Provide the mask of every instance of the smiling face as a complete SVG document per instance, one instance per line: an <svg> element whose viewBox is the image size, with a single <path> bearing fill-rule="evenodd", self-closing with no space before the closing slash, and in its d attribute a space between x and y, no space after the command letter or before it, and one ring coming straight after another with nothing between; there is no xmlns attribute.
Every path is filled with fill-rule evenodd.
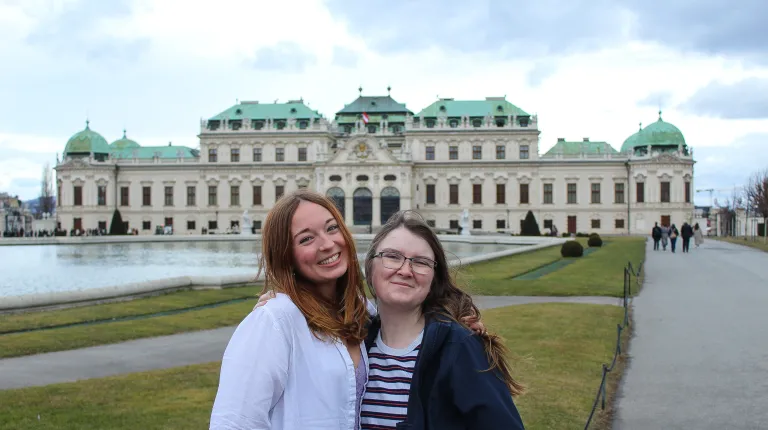
<svg viewBox="0 0 768 430"><path fill-rule="evenodd" d="M415 273L411 267L410 261L406 260L399 269L387 268L394 266L391 262L385 262L387 255L373 259L371 280L376 293L378 306L406 311L415 309L421 306L429 293L434 276L434 270L427 270L423 273ZM387 235L380 243L376 250L377 253L384 252L395 254L401 254L406 257L423 259L433 262L435 258L434 253L428 242L403 227L399 227Z"/></svg>
<svg viewBox="0 0 768 430"><path fill-rule="evenodd" d="M291 231L294 262L296 271L305 279L314 283L319 287L326 287L333 288L337 280L345 274L348 269L348 246L339 229L339 223L329 211L320 205L303 200L298 206L291 221Z"/></svg>

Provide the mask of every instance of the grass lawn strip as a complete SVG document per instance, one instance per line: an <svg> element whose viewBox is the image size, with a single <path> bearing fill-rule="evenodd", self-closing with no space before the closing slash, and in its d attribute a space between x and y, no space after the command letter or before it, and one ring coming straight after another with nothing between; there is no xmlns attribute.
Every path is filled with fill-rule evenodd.
<svg viewBox="0 0 768 430"><path fill-rule="evenodd" d="M49 352L68 350L121 342L136 339L174 334L237 325L253 308L256 302L256 297L242 302L172 315L143 319L138 319L93 325L82 325L46 331L39 331L4 335L0 337L0 358L4 358Z"/></svg>
<svg viewBox="0 0 768 430"><path fill-rule="evenodd" d="M728 237L706 238L705 236L705 240L716 240L749 247L767 252L768 252L768 242L765 241L763 237L748 238L740 237Z"/></svg>
<svg viewBox="0 0 768 430"><path fill-rule="evenodd" d="M255 297L261 289L260 285L210 290L190 290L113 303L78 307L59 310L37 311L15 314L0 315L0 333L74 324L79 323L105 320L164 312L181 309L198 307L246 297Z"/></svg>
<svg viewBox="0 0 768 430"><path fill-rule="evenodd" d="M559 260L511 278L514 280L533 280L561 269L580 260L577 258L561 258ZM583 258L602 248L601 247L588 247L584 249ZM606 246L604 242L603 247Z"/></svg>
<svg viewBox="0 0 768 430"><path fill-rule="evenodd" d="M589 412L601 374L601 364L610 362L615 344L615 324L621 320L623 309L611 306L572 304L530 304L484 311L483 316L489 328L503 337L508 348L518 357L512 364L515 377L528 386L528 393L516 401L528 429L555 429L582 428ZM0 429L57 429L61 428L96 429L177 429L206 428L218 381L219 363L206 364L69 383L0 392Z"/></svg>

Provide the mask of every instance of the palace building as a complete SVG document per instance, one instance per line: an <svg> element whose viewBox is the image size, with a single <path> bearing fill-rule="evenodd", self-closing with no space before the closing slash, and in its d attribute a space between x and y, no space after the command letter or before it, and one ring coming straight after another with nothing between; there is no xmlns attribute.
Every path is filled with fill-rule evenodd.
<svg viewBox="0 0 768 430"><path fill-rule="evenodd" d="M258 230L275 200L297 188L310 188L330 196L355 232L374 230L400 209L417 209L437 230L457 230L463 209L469 210L472 231L518 233L526 213L532 210L542 230L555 226L560 233L647 234L655 222L681 224L693 217L693 157L680 130L660 117L628 137L618 151L604 141L559 139L551 149L540 154L538 119L502 97L488 97L483 100L440 99L416 113L389 96L362 96L339 110L331 121L299 100L277 103L243 101L200 123L199 149L183 146L143 146L126 135L111 143L87 126L70 138L57 165L58 221L62 229L108 229L115 209L119 209L125 224L143 234L154 234L158 227L172 226L175 234L196 234L238 229L245 210Z"/></svg>

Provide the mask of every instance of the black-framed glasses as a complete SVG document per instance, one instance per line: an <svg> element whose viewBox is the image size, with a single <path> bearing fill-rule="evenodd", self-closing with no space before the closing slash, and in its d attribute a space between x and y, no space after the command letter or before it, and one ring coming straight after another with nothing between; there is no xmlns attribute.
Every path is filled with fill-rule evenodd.
<svg viewBox="0 0 768 430"><path fill-rule="evenodd" d="M406 257L399 252L389 251L383 251L372 256L375 258L380 258L385 268L396 270L400 269L406 261L410 261L410 267L414 273L423 274L429 274L437 266L436 262L428 258L422 257Z"/></svg>

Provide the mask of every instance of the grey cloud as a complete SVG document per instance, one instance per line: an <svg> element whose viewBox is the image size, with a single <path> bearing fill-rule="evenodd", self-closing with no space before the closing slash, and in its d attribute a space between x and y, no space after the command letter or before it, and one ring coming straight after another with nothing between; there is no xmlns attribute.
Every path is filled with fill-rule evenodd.
<svg viewBox="0 0 768 430"><path fill-rule="evenodd" d="M730 145L717 147L694 147L694 157L697 162L695 180L696 189L712 188L717 189L727 189L744 185L752 174L758 170L768 168L768 161L757 155L765 152L765 144L768 140L768 133L753 133L736 138Z"/></svg>
<svg viewBox="0 0 768 430"><path fill-rule="evenodd" d="M652 107L658 109L662 109L666 107L670 104L672 97L672 93L668 91L657 91L650 94L643 99L639 100L636 104L640 107Z"/></svg>
<svg viewBox="0 0 768 430"><path fill-rule="evenodd" d="M761 0L743 0L734 6L711 0L665 2L661 0L629 0L625 3L606 0L574 0L567 2L548 0L533 2L502 2L483 0L469 3L456 0L425 0L417 2L402 0L370 0L366 2L350 2L339 0L328 0L327 4L333 13L344 18L350 29L377 49L384 51L409 51L435 46L469 52L491 52L508 57L530 57L538 54L580 51L623 44L630 38L657 42L680 49L715 54L735 55L768 61L768 33L763 22L768 13L768 2ZM628 15L633 18L627 33Z"/></svg>
<svg viewBox="0 0 768 430"><path fill-rule="evenodd" d="M343 47L339 46L335 46L333 50L332 62L337 65L344 67L354 67L358 65L359 59L359 55L354 51L350 49Z"/></svg>
<svg viewBox="0 0 768 430"><path fill-rule="evenodd" d="M297 44L293 42L281 42L276 45L259 49L256 53L256 58L252 64L254 68L262 70L294 72L301 72L308 66L312 64L316 61L314 55L304 50Z"/></svg>
<svg viewBox="0 0 768 430"><path fill-rule="evenodd" d="M768 79L762 78L749 78L732 84L726 84L716 81L711 82L706 86L700 89L688 100L679 107L688 112L699 115L715 117L726 119L768 119Z"/></svg>

